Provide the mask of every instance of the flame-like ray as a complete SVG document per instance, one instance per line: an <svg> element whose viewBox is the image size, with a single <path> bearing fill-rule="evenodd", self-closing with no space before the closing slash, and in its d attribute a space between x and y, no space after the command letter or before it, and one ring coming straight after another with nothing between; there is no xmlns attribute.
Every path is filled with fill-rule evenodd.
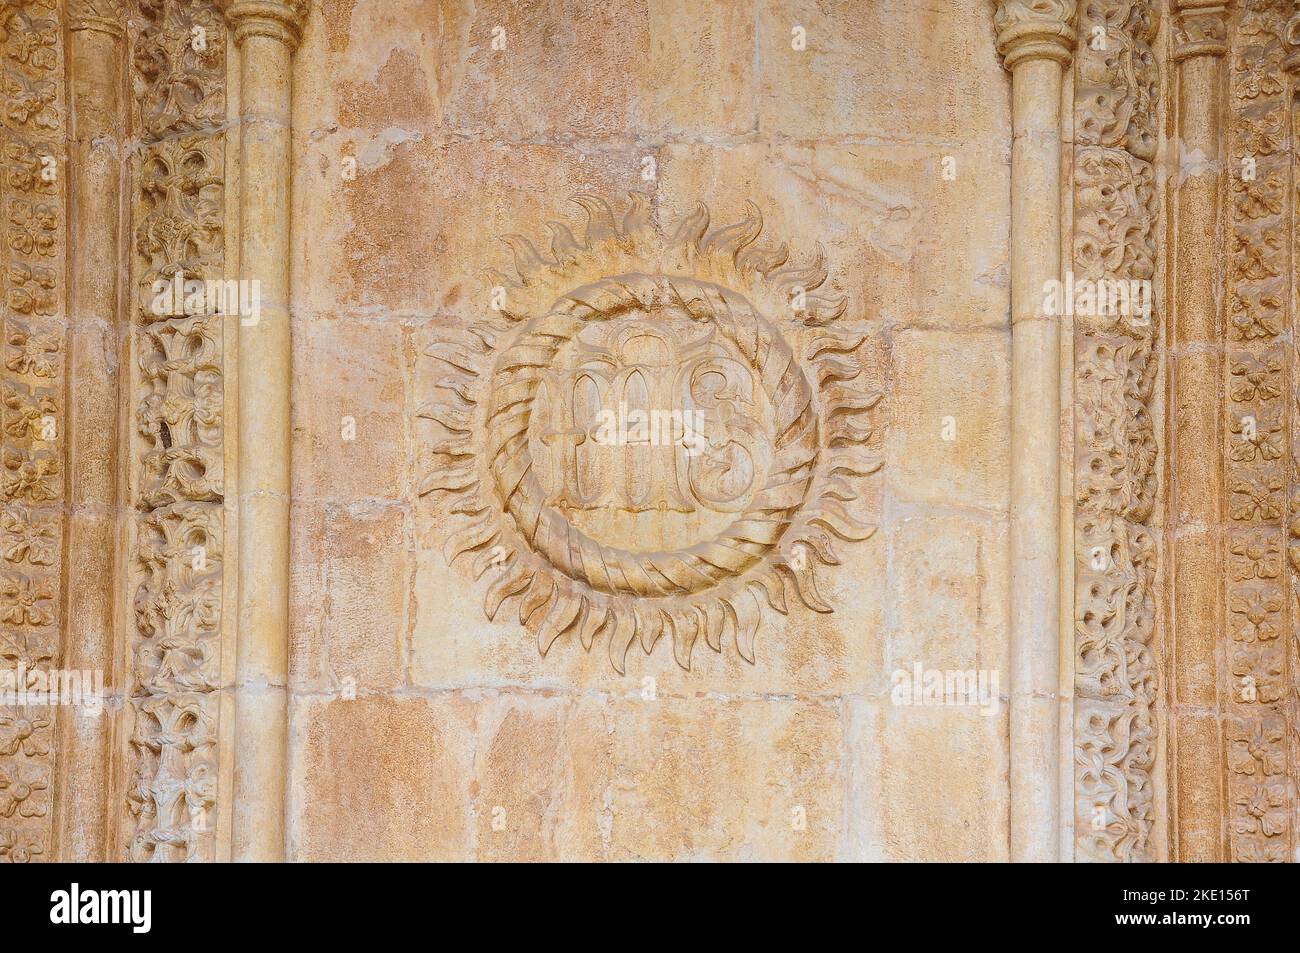
<svg viewBox="0 0 1300 953"><path fill-rule="evenodd" d="M556 584L549 574L539 572L534 575L527 592L523 594L520 602L518 615L520 624L527 626L531 618L549 604L556 592Z"/></svg>
<svg viewBox="0 0 1300 953"><path fill-rule="evenodd" d="M529 238L519 235L506 235L501 240L510 248L520 284L527 286L530 282L529 276L535 271L552 263L544 259L537 250Z"/></svg>
<svg viewBox="0 0 1300 953"><path fill-rule="evenodd" d="M522 562L518 565L503 566L501 574L489 586L485 596L484 607L488 620L494 620L504 601L527 588L534 574L533 570Z"/></svg>
<svg viewBox="0 0 1300 953"><path fill-rule="evenodd" d="M641 233L649 231L650 224L648 199L643 193L634 191L629 193L630 204L624 216L622 227L622 234L626 237L633 237Z"/></svg>
<svg viewBox="0 0 1300 953"><path fill-rule="evenodd" d="M671 244L675 246L682 245L697 247L708 228L710 220L709 209L702 203L697 203L694 209L679 224L671 239Z"/></svg>
<svg viewBox="0 0 1300 953"><path fill-rule="evenodd" d="M795 591L805 606L814 611L821 613L830 613L834 609L821 597L816 584L815 568L810 561L804 561L800 566L788 563L780 565L779 570L788 576L795 583Z"/></svg>
<svg viewBox="0 0 1300 953"><path fill-rule="evenodd" d="M613 623L609 644L609 656L614 668L620 675L625 674L625 663L627 651L636 638L637 634L637 617L635 611L611 612Z"/></svg>
<svg viewBox="0 0 1300 953"><path fill-rule="evenodd" d="M494 542L500 533L500 529L495 520L486 515L478 520L451 534L446 541L443 548L444 557L449 565L453 565L460 556Z"/></svg>
<svg viewBox="0 0 1300 953"><path fill-rule="evenodd" d="M678 665L689 672L691 666L691 659L693 648L698 637L700 626L700 617L695 611L689 613L681 612L672 613L668 624L671 628L674 658Z"/></svg>
<svg viewBox="0 0 1300 953"><path fill-rule="evenodd" d="M584 597L584 609L579 628L579 637L584 650L590 650L597 635L606 628L613 614L607 608L593 604Z"/></svg>
<svg viewBox="0 0 1300 953"><path fill-rule="evenodd" d="M537 627L537 642L540 653L545 656L558 637L566 632L576 623L583 606L582 598L571 593L560 593L552 602L548 611Z"/></svg>
<svg viewBox="0 0 1300 953"><path fill-rule="evenodd" d="M617 236L617 228L611 207L605 200L599 197L585 194L574 196L573 201L587 213L587 221L584 240L586 248L590 249L600 242Z"/></svg>

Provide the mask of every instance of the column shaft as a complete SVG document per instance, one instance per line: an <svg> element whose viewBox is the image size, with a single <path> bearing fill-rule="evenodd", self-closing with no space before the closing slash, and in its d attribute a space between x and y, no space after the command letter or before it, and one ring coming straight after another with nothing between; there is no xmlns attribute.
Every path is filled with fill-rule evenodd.
<svg viewBox="0 0 1300 953"><path fill-rule="evenodd" d="M1059 500L1060 367L1058 319L1044 315L1045 288L1060 275L1060 127L1061 63L1054 59L1024 59L1013 67L1012 231L1011 255L1012 311L1012 416L1010 537L1012 625L1010 686L1011 858L1020 861L1054 861L1058 854L1059 798L1057 772L1060 591L1059 564Z"/></svg>
<svg viewBox="0 0 1300 953"><path fill-rule="evenodd" d="M1012 77L1011 232L1011 345L1010 550L1011 607L1009 692L1010 822L1009 854L1013 861L1056 861L1060 852L1059 721L1061 568L1060 439L1061 364L1059 319L1046 313L1047 292L1061 272L1061 102L1064 68L1072 60L1076 0L998 0L993 14L999 50Z"/></svg>
<svg viewBox="0 0 1300 953"><path fill-rule="evenodd" d="M261 16L269 4L237 4L229 11L241 52L241 166L240 279L260 282L260 320L242 320L239 335L239 391L238 458L240 604L236 671L235 760L232 859L268 862L283 859L285 848L284 808L287 747L287 684L289 580L290 408L291 357L289 315L289 265L292 41L282 22Z"/></svg>
<svg viewBox="0 0 1300 953"><path fill-rule="evenodd" d="M1169 490L1173 519L1170 553L1172 654L1170 728L1175 790L1174 858L1182 862L1223 860L1223 779L1217 691L1217 645L1222 624L1220 559L1222 507L1220 426L1221 332L1220 308L1222 63L1225 47L1205 39L1223 26L1222 7L1180 14L1174 30L1187 44L1177 49L1177 170L1173 185L1174 246L1170 373L1171 395L1169 440L1172 478Z"/></svg>
<svg viewBox="0 0 1300 953"><path fill-rule="evenodd" d="M63 667L69 670L103 672L107 692L118 688L114 666L116 553L120 552L117 519L119 464L119 358L124 343L119 292L123 272L121 230L124 35L121 26L98 18L76 18L70 24L68 55L72 108L69 165L71 203L69 252L71 258L68 414L68 491L70 507L67 543L67 626ZM55 842L62 862L104 861L107 843L110 801L110 714L70 708L60 714L59 772L61 793L55 800Z"/></svg>

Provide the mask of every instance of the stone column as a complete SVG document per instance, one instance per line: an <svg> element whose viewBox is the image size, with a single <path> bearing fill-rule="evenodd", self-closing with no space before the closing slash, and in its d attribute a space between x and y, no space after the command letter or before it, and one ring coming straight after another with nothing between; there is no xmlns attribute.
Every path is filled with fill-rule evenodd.
<svg viewBox="0 0 1300 953"><path fill-rule="evenodd" d="M1174 794L1170 803L1172 859L1184 862L1222 860L1222 766L1218 710L1216 648L1220 626L1220 528L1222 517L1220 418L1221 343L1220 286L1223 60L1226 53L1227 12L1224 2L1177 0L1173 25L1173 51L1177 88L1170 223L1175 235L1171 288L1169 457L1171 477L1168 488L1173 528L1170 549L1172 669L1170 679L1170 742Z"/></svg>
<svg viewBox="0 0 1300 953"><path fill-rule="evenodd" d="M1300 149L1295 146L1295 136L1300 133L1300 0L1292 0L1294 12L1287 24L1285 32L1286 56L1283 66L1291 80L1291 123L1292 147L1291 154L1293 173L1293 196L1300 192ZM1292 286L1293 302L1300 306L1300 255L1292 255ZM1293 314L1300 314L1300 310L1293 310ZM1296 223L1297 230L1300 230L1300 223Z"/></svg>
<svg viewBox="0 0 1300 953"><path fill-rule="evenodd" d="M1059 318L1045 314L1048 283L1061 278L1061 107L1063 70L1071 62L1075 39L1076 0L998 0L994 18L999 52L1012 76L1011 256L1012 418L1010 530L1011 588L1010 754L1011 858L1016 861L1056 861L1059 854L1059 711L1060 539L1059 480L1061 359Z"/></svg>
<svg viewBox="0 0 1300 953"><path fill-rule="evenodd" d="M72 109L68 172L72 197L69 254L75 266L71 273L67 424L69 518L67 541L67 623L63 669L102 672L109 693L118 687L113 671L117 532L119 365L123 332L119 309L122 260L120 203L125 119L123 100L125 37L121 0L79 0L68 5L68 71ZM105 861L109 816L110 714L71 709L61 713L59 755L60 796L55 799L55 838L60 862Z"/></svg>
<svg viewBox="0 0 1300 953"><path fill-rule="evenodd" d="M308 0L228 0L223 4L241 60L239 279L260 282L260 319L241 319L238 356L238 571L239 605L236 670L234 804L231 859L253 861L282 861L285 849L284 807L287 748L287 668L289 629L290 395L289 253L291 172L291 64L307 11Z"/></svg>
<svg viewBox="0 0 1300 953"><path fill-rule="evenodd" d="M1291 622L1287 668L1291 677L1284 702L1288 720L1285 742L1288 757L1289 797L1294 812L1299 813L1300 787L1300 634L1300 613L1293 608L1300 605L1300 495L1295 488L1300 482L1300 416L1291 409L1290 458L1291 506L1287 541L1293 613ZM1291 389L1300 388L1300 351L1294 341L1300 323L1300 0L1292 0L1293 11L1283 34L1286 53L1283 66L1289 78L1290 134L1290 240L1291 244L1290 305L1292 346ZM1293 820L1290 833L1293 860L1300 851L1300 835Z"/></svg>

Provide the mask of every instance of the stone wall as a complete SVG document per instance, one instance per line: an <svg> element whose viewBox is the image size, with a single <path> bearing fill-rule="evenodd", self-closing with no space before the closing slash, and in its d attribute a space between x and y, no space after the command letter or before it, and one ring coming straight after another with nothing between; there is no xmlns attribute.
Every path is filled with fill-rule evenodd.
<svg viewBox="0 0 1300 953"><path fill-rule="evenodd" d="M820 0L538 0L11 0L0 5L1 252L0 861L666 860L1293 861L1300 738L1294 236L1300 4L1291 0Z"/></svg>
<svg viewBox="0 0 1300 953"><path fill-rule="evenodd" d="M324 4L299 53L295 95L293 689L290 856L305 858L999 859L1007 855L1006 715L890 704L894 669L1004 669L1007 650L1008 101L985 10L941 11L911 4L600 4L474 5L360 1ZM491 312L492 268L515 274L507 235L524 235L549 258L548 220L564 222L581 238L587 217L572 195L607 197L620 223L633 191L664 230L704 202L715 227L761 214L761 245L789 243L791 264L808 265L821 245L831 277L816 293L848 299L837 325L866 340L851 353L866 389L888 395L873 413L870 447L885 465L861 489L875 533L837 548L843 563L818 572L819 593L836 611L818 614L793 597L788 616L770 611L748 662L727 633L720 653L698 644L684 670L665 637L649 655L633 645L622 674L610 663L603 631L588 651L573 630L542 656L512 601L489 623L482 610L487 583L444 559L453 494L418 495L421 478L448 460L432 452L443 428L417 415L454 369L425 355L430 345Z"/></svg>

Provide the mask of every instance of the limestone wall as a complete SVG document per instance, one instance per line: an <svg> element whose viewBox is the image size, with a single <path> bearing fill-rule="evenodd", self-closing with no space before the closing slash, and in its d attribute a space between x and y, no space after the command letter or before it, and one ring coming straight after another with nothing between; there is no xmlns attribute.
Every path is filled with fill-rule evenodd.
<svg viewBox="0 0 1300 953"><path fill-rule="evenodd" d="M975 669L1007 674L1009 88L985 10L977 4L602 3L470 4L385 0L321 2L295 60L293 185L293 457L289 856L298 859L382 858L677 859L1006 859L1008 838L1007 708L909 707L890 703L893 671ZM768 612L750 664L729 643L717 654L699 642L685 671L665 638L648 656L635 644L620 675L599 639L589 652L571 631L542 656L512 603L491 623L482 610L487 583L446 565L449 494L418 495L418 483L433 463L428 423L415 415L438 383L423 352L430 342L489 313L493 269L514 272L504 235L521 234L548 251L547 220L565 221L581 238L585 217L571 195L606 196L620 216L634 190L664 227L705 202L715 225L741 221L753 201L768 239L808 261L820 242L831 277L820 291L848 296L842 323L867 339L856 355L882 400L871 440L885 464L862 490L877 530L867 541L839 546L842 565L818 572L819 591L835 612Z"/></svg>
<svg viewBox="0 0 1300 953"><path fill-rule="evenodd" d="M669 860L1294 861L1300 750L1300 427L1296 427L1295 128L1300 115L1300 0L715 0L533 0L10 0L0 5L0 208L0 861Z"/></svg>

